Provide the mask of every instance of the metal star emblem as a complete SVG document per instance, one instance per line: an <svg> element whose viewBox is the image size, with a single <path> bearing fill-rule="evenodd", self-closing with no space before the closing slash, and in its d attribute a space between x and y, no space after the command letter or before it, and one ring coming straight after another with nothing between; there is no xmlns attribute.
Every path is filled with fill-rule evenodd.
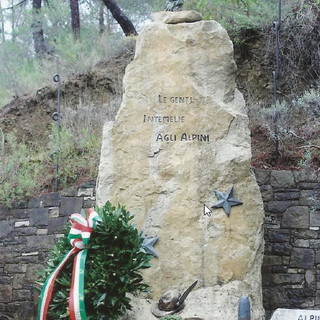
<svg viewBox="0 0 320 320"><path fill-rule="evenodd" d="M158 257L157 253L156 252L153 247L153 245L157 242L158 238L159 237L147 238L145 237L144 233L142 233L143 241L141 247L147 254L150 254L156 257Z"/></svg>
<svg viewBox="0 0 320 320"><path fill-rule="evenodd" d="M215 190L214 191L214 192L218 199L218 202L211 207L214 208L223 208L228 217L229 215L230 217L231 207L235 206L240 205L243 203L237 199L233 197L233 187L230 187L225 193Z"/></svg>

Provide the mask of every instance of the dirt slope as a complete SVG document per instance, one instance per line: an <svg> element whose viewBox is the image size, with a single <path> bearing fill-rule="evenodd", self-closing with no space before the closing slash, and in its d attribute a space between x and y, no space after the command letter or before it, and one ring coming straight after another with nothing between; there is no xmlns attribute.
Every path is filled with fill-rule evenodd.
<svg viewBox="0 0 320 320"><path fill-rule="evenodd" d="M272 103L273 97L272 71L274 67L272 52L268 46L272 45L269 38L265 38L262 42L260 33L251 32L242 43L235 45L235 59L238 67L237 74L237 84L239 89L243 94L249 108L249 116L252 108L255 104L267 105ZM45 87L40 89L34 94L24 96L14 100L0 110L0 128L4 133L13 132L20 140L24 139L31 145L45 145L48 141L48 130L53 123L52 113L56 111L57 96L55 87ZM65 106L76 106L81 99L89 101L93 108L102 104L106 104L113 99L115 95L120 95L122 90L122 79L127 65L133 58L134 54L133 43L131 46L125 47L121 53L97 65L94 71L79 75L62 83L62 98L61 109ZM251 125L253 158L252 163L255 167L284 169L296 168L299 159L303 158L305 150L296 148L297 140L292 140L292 146L275 160L275 144L266 130L252 118ZM319 162L319 157L316 152L310 166L317 166ZM320 135L320 124L319 129L312 133L314 138ZM115 115L111 113L107 116L111 119ZM313 144L317 144L316 138ZM300 92L304 90L302 86ZM284 97L287 92L283 92Z"/></svg>
<svg viewBox="0 0 320 320"><path fill-rule="evenodd" d="M55 86L40 88L35 94L25 95L14 100L0 110L0 127L4 134L11 132L15 134L19 139L23 139L28 143L34 145L45 145L48 141L48 132L53 122L52 115L56 110L57 106L57 90ZM77 105L81 101L89 101L93 108L96 105L106 104L113 99L114 95L121 94L122 86L122 80L126 65L132 60L134 52L132 48L125 48L122 53L108 60L97 65L94 71L84 74L80 74L73 79L62 82L61 91L61 110L66 106L72 107ZM112 113L109 118L112 118Z"/></svg>

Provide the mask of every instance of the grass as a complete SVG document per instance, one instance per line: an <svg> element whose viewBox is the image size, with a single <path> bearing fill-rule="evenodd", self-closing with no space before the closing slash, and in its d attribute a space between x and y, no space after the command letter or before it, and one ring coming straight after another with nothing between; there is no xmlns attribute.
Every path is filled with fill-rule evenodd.
<svg viewBox="0 0 320 320"><path fill-rule="evenodd" d="M2 187L0 191L0 203L8 205L13 201L39 193L51 191L55 183L55 167L58 158L60 168L59 179L61 188L88 179L95 179L97 175L103 120L114 116L121 100L119 95L110 103L99 107L88 99L81 100L74 106L65 102L62 127L59 138L56 128L53 126L50 133L50 143L42 148L32 148L24 141L18 142L18 137L0 132L0 182ZM319 156L319 145L317 140L320 110L319 88L316 88L294 99L287 99L277 105L266 107L257 106L251 110L251 119L255 126L264 129L271 144L279 143L279 153L289 157L294 155L295 167L305 167L311 164L315 165ZM287 7L283 25L283 38L281 42L284 60L282 67L281 82L290 84L294 90L299 79L307 74L301 74L302 69L307 70L315 80L319 75L319 41L314 36L314 25L319 9L311 3L302 8L294 8L290 2L291 7ZM12 98L38 89L48 84L52 84L52 75L56 73L56 60L53 55L41 60L36 60L30 55L24 55L19 43L9 44L0 47L0 59L5 62L0 65L0 107ZM267 25L271 27L276 15L276 1L268 3L258 0L251 0L240 2L228 0L222 2L199 0L188 0L185 9L195 9L203 13L205 18L215 19L223 24L231 33L235 42L242 42L246 34L242 31L252 28L262 28ZM55 53L60 56L60 73L63 79L70 78L78 73L93 70L99 62L119 53L126 39L117 39L115 35L106 34L99 36L88 29L83 32L83 40L75 44L70 33L58 34L55 38ZM296 119L310 119L305 123L297 122ZM274 51L268 54L273 58ZM269 161L263 158L264 163ZM295 15L289 13L295 11Z"/></svg>
<svg viewBox="0 0 320 320"><path fill-rule="evenodd" d="M10 206L12 202L24 199L37 194L53 191L56 185L56 165L58 160L59 170L58 179L60 189L72 185L81 183L85 181L96 179L99 165L102 129L102 122L104 109L100 109L100 121L95 122L99 117L98 113L91 110L92 118L87 116L88 109L84 112L84 107L77 110L73 110L71 117L66 111L60 133L55 125L51 126L50 141L46 147L35 147L31 146L25 141L19 141L12 133L4 135L0 130L0 142L1 140L0 159L1 164L0 171L0 181L1 185L0 194L0 204ZM87 117L88 121L81 121L82 117ZM86 108L90 108L89 104Z"/></svg>
<svg viewBox="0 0 320 320"><path fill-rule="evenodd" d="M104 93L108 97L103 104L93 96L90 90L78 92L71 84L71 89L67 88L68 81L64 84L61 114L61 129L60 133L54 123L48 132L43 132L44 141L27 141L22 137L0 131L1 146L0 151L0 182L2 187L0 191L0 204L10 206L12 202L33 196L37 194L54 191L58 181L59 189L87 181L96 179L98 172L103 125L105 121L114 119L116 113L120 105L122 88L118 88L118 83L116 79L112 84L113 93ZM88 78L78 78L76 84L83 83L85 87ZM85 69L89 68L97 60L93 59L85 66L81 66ZM117 46L109 55L115 55L119 53ZM59 168L58 179L56 170L57 164ZM94 86L98 93L99 87ZM125 46L124 51L129 49Z"/></svg>
<svg viewBox="0 0 320 320"><path fill-rule="evenodd" d="M318 168L320 161L320 141L319 137L320 129L320 87L318 87L307 91L303 94L293 99L272 105L268 107L263 107L260 105L255 105L250 112L253 143L254 148L265 157L267 157L274 153L273 164L266 158L261 159L261 164L273 167L278 165L282 165L296 169L309 167L310 168ZM261 165L257 164L258 168Z"/></svg>
<svg viewBox="0 0 320 320"><path fill-rule="evenodd" d="M30 149L25 142L19 143L13 134L9 134L5 136L1 132L1 148L0 159L1 163L0 172L0 182L1 186L0 193L0 203L6 205L10 205L12 201L30 196L37 191L38 182L41 177L41 173L43 166L44 160L42 157L42 153L34 154L33 150Z"/></svg>
<svg viewBox="0 0 320 320"><path fill-rule="evenodd" d="M74 42L73 37L70 33L60 34L55 37L55 47L54 54L48 55L41 59L35 59L34 57L26 55L23 48L18 45L8 44L1 44L0 49L0 60L4 62L0 64L0 109L13 99L36 91L45 86L51 86L54 84L52 80L53 75L57 73L57 57L59 57L59 73L62 79L68 79L74 77L78 74L89 72L95 69L97 64L107 60L120 53L126 45L127 39L123 37L116 38L116 35L107 34L99 35L84 31L83 40L78 42Z"/></svg>

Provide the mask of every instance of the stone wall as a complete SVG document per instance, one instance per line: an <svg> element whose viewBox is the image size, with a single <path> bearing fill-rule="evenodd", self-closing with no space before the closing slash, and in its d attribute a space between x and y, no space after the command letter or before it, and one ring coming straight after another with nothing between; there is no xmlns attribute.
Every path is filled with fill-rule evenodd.
<svg viewBox="0 0 320 320"><path fill-rule="evenodd" d="M320 211L319 194L320 178L317 172L305 171L274 171L256 170L256 175L264 201L265 213L265 250L263 268L263 290L264 306L268 315L278 307L309 309L320 309Z"/></svg>
<svg viewBox="0 0 320 320"><path fill-rule="evenodd" d="M83 208L93 207L95 203L95 181L86 183L77 189L69 189L59 193L52 193L41 196L15 204L12 208L0 207L0 320L31 320L35 318L35 309L37 297L37 290L35 290L35 283L37 276L37 271L41 269L46 259L48 251L52 248L55 243L63 234L64 227L71 213L78 212Z"/></svg>
<svg viewBox="0 0 320 320"><path fill-rule="evenodd" d="M277 307L296 308L320 308L320 250L320 207L319 203L320 193L320 177L316 172L296 171L276 171L256 170L256 175L264 201L265 209L265 252L263 268L263 288L264 306L269 316ZM71 213L79 211L83 207L90 207L94 205L95 198L94 181L84 185L77 189L66 190L60 193L53 193L34 198L16 205L11 209L0 206L0 319L7 320L16 319L30 320L34 319L35 309L35 302L37 295L34 285L38 270L42 268L48 252L61 235L68 217Z"/></svg>

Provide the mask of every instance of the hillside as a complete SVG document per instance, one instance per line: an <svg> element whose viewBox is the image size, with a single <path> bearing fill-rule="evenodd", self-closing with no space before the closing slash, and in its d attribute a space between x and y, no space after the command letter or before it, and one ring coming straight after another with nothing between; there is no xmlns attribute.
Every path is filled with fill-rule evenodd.
<svg viewBox="0 0 320 320"><path fill-rule="evenodd" d="M132 60L134 52L132 45L129 45L118 55L98 64L93 71L78 75L74 78L62 81L61 92L61 113L65 113L66 107L74 109L78 108L80 104L89 104L86 116L93 114L95 109L99 109L101 105L108 105L116 98L114 97L121 95L122 85L122 80L126 65ZM53 123L52 114L56 111L57 105L57 89L54 85L50 87L39 88L36 93L16 98L0 110L0 126L4 134L13 133L21 140L26 140L28 145L39 146L45 146L49 140L49 132ZM105 112L106 120L113 119L115 115L114 109L106 108Z"/></svg>
<svg viewBox="0 0 320 320"><path fill-rule="evenodd" d="M278 86L280 99L286 101L272 109L273 95L272 71L274 67L274 37L271 28L267 30L248 30L241 35L241 41L236 41L234 47L237 66L237 86L246 99L250 120L252 143L252 166L262 168L285 169L306 167L317 168L320 161L319 121L320 99L315 80L307 76L300 77L293 86L288 86L288 79L293 76L288 72L281 75ZM71 140L79 140L82 133L81 129L95 132L95 139L100 141L103 121L113 119L121 102L122 80L126 66L134 57L134 40L124 45L121 52L104 61L98 63L92 71L78 75L71 79L67 79L62 82L61 95L62 125L66 124L72 135ZM52 114L56 111L57 91L54 85L50 87L39 88L36 93L16 98L0 110L0 132L3 143L2 149L11 142L7 140L8 133L13 133L18 140L24 143L35 152L41 149L42 156L28 161L41 162L44 156L50 163L45 175L38 187L31 192L45 192L54 190L55 181L54 166L53 125ZM89 170L84 163L67 174L60 187L79 183L84 180L96 178L100 142L94 141L97 150L93 151L87 146L75 147L67 161L75 162L79 159L83 159L94 167ZM304 91L313 89L310 94L303 96ZM8 188L16 187L11 183ZM67 170L71 171L69 162Z"/></svg>

